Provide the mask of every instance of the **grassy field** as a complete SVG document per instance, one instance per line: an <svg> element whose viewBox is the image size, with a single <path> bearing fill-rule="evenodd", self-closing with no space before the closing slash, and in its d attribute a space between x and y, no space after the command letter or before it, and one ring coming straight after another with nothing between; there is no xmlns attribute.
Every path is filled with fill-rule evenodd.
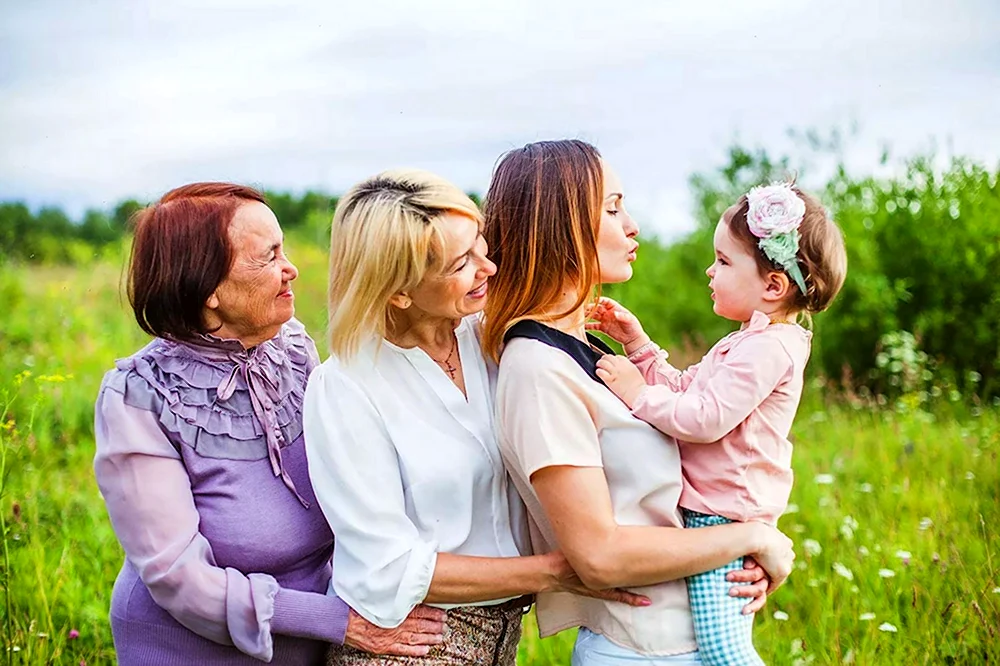
<svg viewBox="0 0 1000 666"><path fill-rule="evenodd" d="M812 384L794 430L797 480L790 509L779 526L797 541L798 570L757 618L756 644L768 664L1000 664L1000 409L943 404L934 416L917 410L873 410L832 395ZM100 380L115 358L129 354L145 342L120 297L121 258L117 253L78 268L0 267L0 464L3 481L0 511L3 535L0 631L6 664L114 664L114 653L107 617L111 588L122 558L92 475L92 406ZM301 244L291 252L303 275L296 289L299 315L316 338L322 338L326 259L321 250ZM574 632L539 641L529 615L521 651L521 665L567 664Z"/></svg>

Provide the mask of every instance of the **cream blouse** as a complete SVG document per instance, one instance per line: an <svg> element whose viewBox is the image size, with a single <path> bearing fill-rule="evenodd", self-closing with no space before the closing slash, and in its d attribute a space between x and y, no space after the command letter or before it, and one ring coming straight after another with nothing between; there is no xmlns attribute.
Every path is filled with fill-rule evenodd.
<svg viewBox="0 0 1000 666"><path fill-rule="evenodd" d="M637 418L593 373L598 353L572 336L534 322L521 322L511 329L501 358L497 390L497 421L500 446L507 467L528 508L531 543L536 554L559 549L551 524L529 480L536 471L555 465L603 468L608 482L616 521L622 525L683 527L678 503L683 486L677 442ZM540 633L544 637L570 627L583 626L624 647L646 655L669 655L695 651L696 645L684 579L632 589L651 598L650 607L636 607L563 593L538 594L537 611Z"/></svg>

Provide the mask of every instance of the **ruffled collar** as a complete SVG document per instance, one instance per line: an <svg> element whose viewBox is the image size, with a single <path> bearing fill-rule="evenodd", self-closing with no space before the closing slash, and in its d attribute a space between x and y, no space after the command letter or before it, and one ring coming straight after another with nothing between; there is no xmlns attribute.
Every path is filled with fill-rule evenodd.
<svg viewBox="0 0 1000 666"><path fill-rule="evenodd" d="M758 310L754 310L749 321L739 330L746 333L753 332L759 332L764 330L772 323L768 314Z"/></svg>
<svg viewBox="0 0 1000 666"><path fill-rule="evenodd" d="M307 365L309 361L307 353L300 353L300 363L290 363L289 353L295 351L294 337L307 338L302 324L293 319L282 327L274 337L248 349L238 339L227 339L209 334L201 334L190 340L163 339L162 355L195 364L205 364L214 368L211 373L218 403L224 403L230 400L242 384L248 391L252 410L262 428L267 445L272 470L305 507L309 509L309 503L301 496L284 467L281 454L282 442L277 428L270 424L270 415L283 405L302 383L299 379L299 365Z"/></svg>

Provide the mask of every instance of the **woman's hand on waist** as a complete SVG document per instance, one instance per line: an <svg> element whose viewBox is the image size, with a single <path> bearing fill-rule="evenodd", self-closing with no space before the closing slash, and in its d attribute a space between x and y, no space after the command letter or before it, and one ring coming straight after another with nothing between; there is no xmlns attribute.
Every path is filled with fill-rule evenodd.
<svg viewBox="0 0 1000 666"><path fill-rule="evenodd" d="M630 592L620 588L614 588L599 590L588 588L581 580L561 552L555 551L544 556L548 559L551 567L550 584L541 592L567 592L579 595L641 607L650 606L652 602L648 597Z"/></svg>
<svg viewBox="0 0 1000 666"><path fill-rule="evenodd" d="M728 572L726 578L730 583L737 583L729 591L730 596L750 598L751 600L741 611L746 615L754 613L763 608L767 600L769 587L771 582L765 570L751 557L745 557L742 570Z"/></svg>
<svg viewBox="0 0 1000 666"><path fill-rule="evenodd" d="M374 654L409 656L418 657L427 655L433 645L442 644L446 614L444 610L423 606L416 606L399 626L392 628L381 628L358 615L352 608L350 612L345 640L345 645Z"/></svg>

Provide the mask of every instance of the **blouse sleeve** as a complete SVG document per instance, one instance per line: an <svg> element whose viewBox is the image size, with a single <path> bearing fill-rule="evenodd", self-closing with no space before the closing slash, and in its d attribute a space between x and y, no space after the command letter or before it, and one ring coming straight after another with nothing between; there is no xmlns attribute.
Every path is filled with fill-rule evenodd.
<svg viewBox="0 0 1000 666"><path fill-rule="evenodd" d="M337 368L328 364L319 367L310 377L305 397L304 418L306 449L310 476L316 497L335 535L334 564L334 589L355 611L374 624L385 628L398 626L427 595L436 565L438 546L436 541L423 538L405 511L405 500L400 467L394 446L378 411L359 386Z"/></svg>
<svg viewBox="0 0 1000 666"><path fill-rule="evenodd" d="M794 362L781 343L769 336L758 335L749 338L734 346L714 369L707 382L696 389L677 392L666 386L648 386L643 388L633 407L633 414L665 433L688 442L709 443L717 441L733 430L757 408L792 371Z"/></svg>
<svg viewBox="0 0 1000 666"><path fill-rule="evenodd" d="M134 566L155 602L186 628L219 644L232 645L251 656L269 663L273 653L273 632L342 644L346 631L349 608L337 597L282 588L272 576L261 573L245 574L232 568L217 567L210 542L199 532L199 516L194 503L189 477L177 451L163 433L153 412L126 405L122 393L105 388L98 399L95 418L97 451L94 464L96 477L115 531L129 562Z"/></svg>
<svg viewBox="0 0 1000 666"><path fill-rule="evenodd" d="M546 363L546 359L533 358L538 354L527 354L514 359L504 369L505 378L498 389L496 401L498 419L508 455L512 455L525 478L546 467L561 465L580 467L603 467L600 445L595 419L588 402L571 371L557 363Z"/></svg>
<svg viewBox="0 0 1000 666"><path fill-rule="evenodd" d="M676 392L685 391L691 383L700 365L696 364L682 371L672 366L668 361L668 354L655 343L651 341L627 356L629 360L640 370L647 384L665 386Z"/></svg>

